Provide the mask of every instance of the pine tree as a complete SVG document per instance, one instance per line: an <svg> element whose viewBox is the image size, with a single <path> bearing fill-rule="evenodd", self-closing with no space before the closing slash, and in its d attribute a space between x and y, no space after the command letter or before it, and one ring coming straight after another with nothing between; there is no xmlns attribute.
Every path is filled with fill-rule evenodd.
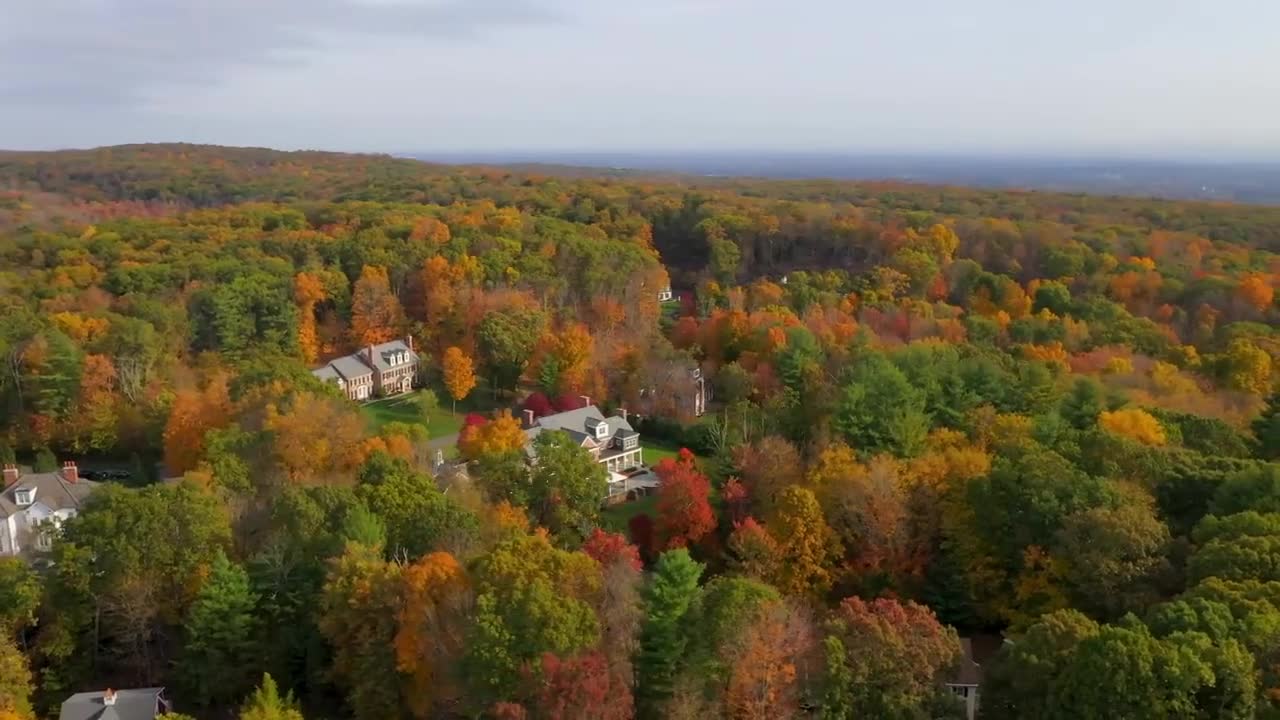
<svg viewBox="0 0 1280 720"><path fill-rule="evenodd" d="M303 720L303 716L297 708L291 693L282 697L273 678L268 674L264 674L261 685L246 702L240 713L239 720Z"/></svg>
<svg viewBox="0 0 1280 720"><path fill-rule="evenodd" d="M685 620L699 593L698 581L704 566L692 560L686 549L681 548L664 553L657 562L652 579L644 594L646 616L641 629L640 649L636 665L638 675L637 702L638 716L642 718L661 718L664 712L664 702L673 695L680 667L685 656L689 636Z"/></svg>
<svg viewBox="0 0 1280 720"><path fill-rule="evenodd" d="M1268 399L1266 406L1261 413L1252 423L1252 428L1255 439L1258 455L1265 460L1273 460L1280 459L1280 393L1273 393Z"/></svg>
<svg viewBox="0 0 1280 720"><path fill-rule="evenodd" d="M252 592L247 572L220 553L214 559L208 580L197 597L188 615L185 625L187 644L181 661L182 675L190 685L187 697L201 705L230 701L242 696L250 682L248 672L254 660L255 617L256 595Z"/></svg>

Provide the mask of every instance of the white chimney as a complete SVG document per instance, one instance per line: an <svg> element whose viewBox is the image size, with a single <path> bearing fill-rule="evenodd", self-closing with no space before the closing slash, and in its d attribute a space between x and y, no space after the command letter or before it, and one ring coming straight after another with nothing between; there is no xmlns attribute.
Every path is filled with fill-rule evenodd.
<svg viewBox="0 0 1280 720"><path fill-rule="evenodd" d="M580 397L584 402L585 406L589 406L593 403L591 403L591 399L589 396L585 395L581 395Z"/></svg>
<svg viewBox="0 0 1280 720"><path fill-rule="evenodd" d="M534 426L534 418L535 414L532 409L525 409L524 412L525 427L528 428Z"/></svg>
<svg viewBox="0 0 1280 720"><path fill-rule="evenodd" d="M624 421L628 420L628 412L627 408L623 407L619 409L620 415Z"/></svg>

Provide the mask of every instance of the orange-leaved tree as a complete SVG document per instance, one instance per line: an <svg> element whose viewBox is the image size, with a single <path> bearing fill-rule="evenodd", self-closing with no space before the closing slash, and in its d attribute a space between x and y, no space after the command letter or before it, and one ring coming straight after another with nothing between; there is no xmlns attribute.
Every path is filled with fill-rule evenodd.
<svg viewBox="0 0 1280 720"><path fill-rule="evenodd" d="M204 439L207 432L225 426L230 418L231 406L226 375L218 374L211 378L203 389L178 391L175 395L163 435L165 464L172 473L182 473L195 468L204 450Z"/></svg>
<svg viewBox="0 0 1280 720"><path fill-rule="evenodd" d="M405 567L401 574L403 598L394 642L398 669L405 674L409 691L406 695L414 717L432 717L435 709L450 706L461 694L460 678L451 671L460 661L465 648L466 633L472 601L471 585L465 570L450 553L434 552Z"/></svg>
<svg viewBox="0 0 1280 720"><path fill-rule="evenodd" d="M496 455L520 450L525 445L527 438L519 422L511 414L509 410L504 410L492 419L481 424L464 427L459 437L458 446L463 457L472 460L488 455Z"/></svg>
<svg viewBox="0 0 1280 720"><path fill-rule="evenodd" d="M456 346L451 346L446 349L442 358L442 370L444 383L453 401L453 411L456 412L456 402L463 399L475 388L477 382L472 359Z"/></svg>
<svg viewBox="0 0 1280 720"><path fill-rule="evenodd" d="M293 289L294 299L299 311L298 341L303 358L309 364L317 362L320 346L315 309L317 304L326 299L327 293L321 278L312 273L302 272L295 276Z"/></svg>
<svg viewBox="0 0 1280 720"><path fill-rule="evenodd" d="M404 322L404 315L399 301L391 290L388 274L384 267L365 265L353 289L351 333L352 342L358 347L387 342L400 335Z"/></svg>

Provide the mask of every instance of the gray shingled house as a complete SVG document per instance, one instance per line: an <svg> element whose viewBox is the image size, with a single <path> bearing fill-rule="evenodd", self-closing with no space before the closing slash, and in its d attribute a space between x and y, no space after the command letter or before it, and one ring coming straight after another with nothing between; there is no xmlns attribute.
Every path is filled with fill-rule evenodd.
<svg viewBox="0 0 1280 720"><path fill-rule="evenodd" d="M51 473L23 473L16 465L8 464L3 469L3 482L0 486L0 556L16 555L51 549L53 533L62 522L76 515L83 502L99 483L80 478L75 462L66 462L60 471Z"/></svg>
<svg viewBox="0 0 1280 720"><path fill-rule="evenodd" d="M350 400L363 401L372 397L392 395L408 392L412 389L417 375L419 360L413 348L412 337L369 346L351 355L335 358L324 366L313 370L312 374L323 381L337 384Z"/></svg>
<svg viewBox="0 0 1280 720"><path fill-rule="evenodd" d="M629 483L623 473L643 466L643 449L640 445L640 436L628 422L626 409L621 410L619 415L606 417L594 404L582 408L537 418L533 417L532 411L526 411L525 419L527 443L524 449L530 462L536 462L534 439L545 431L564 431L582 447L588 450L599 463L605 466L609 473L609 492L606 500L616 501L625 496Z"/></svg>

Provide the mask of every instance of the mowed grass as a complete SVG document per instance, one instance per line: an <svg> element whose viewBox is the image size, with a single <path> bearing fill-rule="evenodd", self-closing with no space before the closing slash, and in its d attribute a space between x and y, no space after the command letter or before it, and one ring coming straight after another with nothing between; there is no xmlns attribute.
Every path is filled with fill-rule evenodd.
<svg viewBox="0 0 1280 720"><path fill-rule="evenodd" d="M418 392L372 402L361 406L361 411L365 416L372 430L379 431L387 424L395 422L426 426L429 437L434 438L450 435L458 432L461 428L464 415L460 412L454 415L448 406L441 407L431 413L428 421L424 423L418 404Z"/></svg>
<svg viewBox="0 0 1280 720"><path fill-rule="evenodd" d="M632 501L607 507L601 511L601 525L607 530L628 534L628 523L632 517L646 512L651 518L655 515L657 495L651 494Z"/></svg>

